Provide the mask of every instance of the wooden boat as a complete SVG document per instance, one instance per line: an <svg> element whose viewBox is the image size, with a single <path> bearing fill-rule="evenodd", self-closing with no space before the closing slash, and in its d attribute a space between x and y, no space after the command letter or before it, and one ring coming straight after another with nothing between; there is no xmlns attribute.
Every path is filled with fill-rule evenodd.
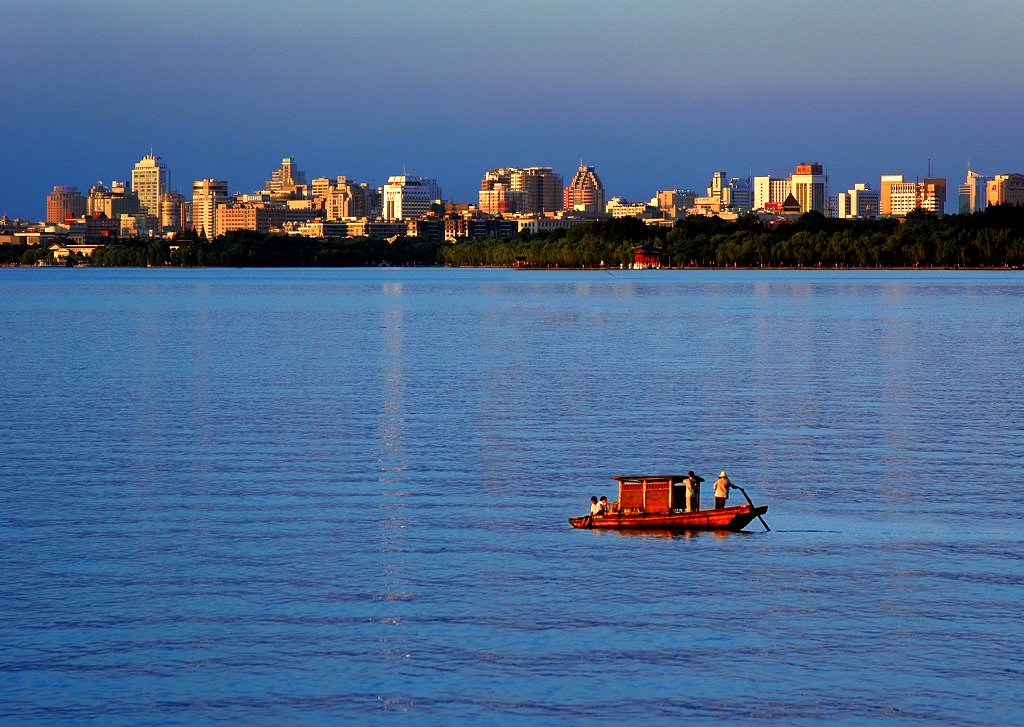
<svg viewBox="0 0 1024 727"><path fill-rule="evenodd" d="M611 504L610 512L604 515L570 518L569 522L574 528L595 529L674 530L699 530L738 531L767 512L767 506L755 506L742 488L731 486L742 493L747 503L739 506L705 510L700 509L700 485L689 484L687 475L651 475L647 476L613 476L619 483L619 500Z"/></svg>

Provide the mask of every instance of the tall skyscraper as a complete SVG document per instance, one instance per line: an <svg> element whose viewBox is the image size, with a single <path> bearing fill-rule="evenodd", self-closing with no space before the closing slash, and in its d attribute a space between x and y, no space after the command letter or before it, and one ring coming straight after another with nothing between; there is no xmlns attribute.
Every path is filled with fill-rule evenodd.
<svg viewBox="0 0 1024 727"><path fill-rule="evenodd" d="M183 211L185 208L185 201L182 194L175 192L168 192L161 197L159 218L160 228L162 232L177 232L184 229Z"/></svg>
<svg viewBox="0 0 1024 727"><path fill-rule="evenodd" d="M305 173L299 170L293 157L283 157L280 168L272 172L272 178L266 182L266 189L271 192L277 192L287 188L305 184Z"/></svg>
<svg viewBox="0 0 1024 727"><path fill-rule="evenodd" d="M713 175L710 186L707 189L707 197L722 204L724 206L728 204L728 192L726 190L728 186L726 171L716 171Z"/></svg>
<svg viewBox="0 0 1024 727"><path fill-rule="evenodd" d="M563 184L561 176L553 172L552 167L536 167L518 168L511 167L493 169L486 172L481 182L479 199L481 212L519 212L527 214L537 214L561 210L563 205Z"/></svg>
<svg viewBox="0 0 1024 727"><path fill-rule="evenodd" d="M554 173L552 167L534 166L516 170L510 180L512 190L521 191L525 194L522 211L529 214L539 214L560 211L563 207L563 180L561 175Z"/></svg>
<svg viewBox="0 0 1024 727"><path fill-rule="evenodd" d="M86 200L75 186L54 186L52 192L46 197L46 221L53 223L63 223L69 218L78 218L86 215Z"/></svg>
<svg viewBox="0 0 1024 727"><path fill-rule="evenodd" d="M959 197L958 212L962 214L970 214L984 209L986 205L986 187L987 177L968 169L965 182L958 187Z"/></svg>
<svg viewBox="0 0 1024 727"><path fill-rule="evenodd" d="M581 164L570 185L565 188L564 197L564 205L566 210L592 213L605 212L605 191L603 185L594 168Z"/></svg>
<svg viewBox="0 0 1024 727"><path fill-rule="evenodd" d="M441 198L441 191L435 179L431 179L407 175L396 175L389 178L383 189L383 215L385 220L415 219L429 212L432 203Z"/></svg>
<svg viewBox="0 0 1024 727"><path fill-rule="evenodd" d="M170 190L170 175L165 163L151 153L138 162L132 170L132 190L136 195L142 208L148 215L159 216L159 205L162 195Z"/></svg>
<svg viewBox="0 0 1024 727"><path fill-rule="evenodd" d="M790 177L791 193L800 205L801 214L813 211L826 214L827 178L823 173L821 164L815 163L813 164L800 164L796 166L795 171Z"/></svg>
<svg viewBox="0 0 1024 727"><path fill-rule="evenodd" d="M193 182L192 209L192 224L197 234L211 240L215 237L217 229L217 207L228 200L228 184L227 180L204 179Z"/></svg>

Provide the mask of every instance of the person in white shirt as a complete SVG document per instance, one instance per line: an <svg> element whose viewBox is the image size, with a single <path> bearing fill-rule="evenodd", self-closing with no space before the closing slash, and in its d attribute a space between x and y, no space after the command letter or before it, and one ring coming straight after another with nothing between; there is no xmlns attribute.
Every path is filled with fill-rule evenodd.
<svg viewBox="0 0 1024 727"><path fill-rule="evenodd" d="M715 498L715 509L724 509L728 496L728 491L732 486L726 472L723 469L714 484Z"/></svg>

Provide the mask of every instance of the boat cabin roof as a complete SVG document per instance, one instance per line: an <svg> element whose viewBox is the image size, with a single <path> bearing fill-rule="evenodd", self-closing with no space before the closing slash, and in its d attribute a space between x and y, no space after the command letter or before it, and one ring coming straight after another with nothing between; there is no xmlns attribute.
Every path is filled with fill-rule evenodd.
<svg viewBox="0 0 1024 727"><path fill-rule="evenodd" d="M647 475L617 475L611 476L611 479L621 482L626 481L659 480L679 480L687 478L688 474L651 474Z"/></svg>

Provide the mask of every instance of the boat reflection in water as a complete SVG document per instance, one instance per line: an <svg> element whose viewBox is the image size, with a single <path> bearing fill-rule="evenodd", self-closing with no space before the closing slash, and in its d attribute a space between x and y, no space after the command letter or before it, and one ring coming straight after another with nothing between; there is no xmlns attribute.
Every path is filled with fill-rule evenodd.
<svg viewBox="0 0 1024 727"><path fill-rule="evenodd" d="M614 535L625 537L633 537L663 539L690 539L700 537L713 537L718 540L724 540L731 537L746 537L755 535L755 533L744 531L677 529L646 530L642 529L616 528L614 529L602 529L608 531L609 536Z"/></svg>

